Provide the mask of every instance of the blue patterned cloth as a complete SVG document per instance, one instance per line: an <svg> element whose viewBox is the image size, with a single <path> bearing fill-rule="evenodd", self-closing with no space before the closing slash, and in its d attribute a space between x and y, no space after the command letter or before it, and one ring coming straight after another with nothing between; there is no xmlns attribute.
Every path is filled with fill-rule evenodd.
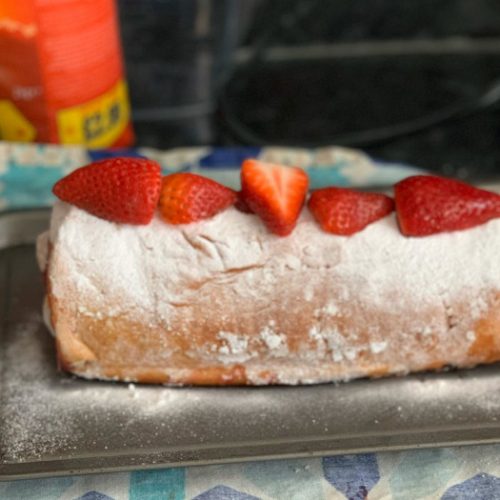
<svg viewBox="0 0 500 500"><path fill-rule="evenodd" d="M146 156L157 161L162 165L164 172L187 171L199 173L210 177L231 187L237 188L239 184L239 168L244 158L255 157L268 161L301 166L307 170L313 188L334 184L349 186L388 185L418 170L410 167L374 161L361 152L343 148L331 147L312 150L284 148L180 148L166 151L162 151L145 148L109 151L105 150L89 151L80 147L64 147L48 145L0 143L0 209L5 209L47 206L53 202L51 188L56 181L74 169L91 161L112 156Z"/></svg>
<svg viewBox="0 0 500 500"><path fill-rule="evenodd" d="M52 500L182 500L186 499L207 500L253 500L257 499L316 500L385 500L389 499L400 500L492 500L500 498L500 445L479 446L371 454L346 455L309 459L299 459L181 468L170 468L157 470L0 482L0 499L5 500L27 500L31 499Z"/></svg>
<svg viewBox="0 0 500 500"><path fill-rule="evenodd" d="M271 461L183 468L170 468L148 471L0 482L0 500L48 499L99 500L181 500L185 499L218 500L284 499L288 500L327 499L371 500L382 499L411 500L423 499L462 500L488 500L500 498L500 445L481 446L336 456L320 458ZM116 152L102 151L89 152L79 147L64 147L0 143L0 209L46 206L52 202L51 187L56 180L73 169L92 160L112 155L143 155L159 160L165 172L190 171L202 173L234 187L238 186L238 168L243 158L251 156L277 162L299 165L307 169L313 188L332 184L351 186L387 185L419 170L413 168L374 161L360 152L333 147L314 150L278 148L243 148L231 149L191 148L162 151L143 149Z"/></svg>

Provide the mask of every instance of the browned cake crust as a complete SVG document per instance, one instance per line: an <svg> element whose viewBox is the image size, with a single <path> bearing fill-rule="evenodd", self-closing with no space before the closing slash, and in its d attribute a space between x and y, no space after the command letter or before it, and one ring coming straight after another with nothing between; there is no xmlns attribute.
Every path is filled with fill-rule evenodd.
<svg viewBox="0 0 500 500"><path fill-rule="evenodd" d="M470 344L465 333L449 329L446 333L428 341L417 335L411 343L402 343L399 328L388 328L385 338L388 346L382 355L366 347L370 340L363 316L351 316L349 320L332 323L328 327L336 328L349 342L349 348L356 352L355 358L332 363L332 352L327 348L318 350L316 342L307 335L311 323L302 319L287 327L288 357L281 359L270 357L265 345L255 334L254 358L244 363L224 364L208 359L206 355L193 356L195 352L204 352L207 345L223 346L215 328L202 329L187 337L182 326L175 332L149 326L120 317L97 319L93 316L74 314L72 308L65 307L49 294L52 321L57 332L57 347L59 364L62 369L84 377L154 383L209 385L227 385L297 383L313 383L343 380L366 376L372 377L440 369L447 366L468 367L500 360L500 294L492 298L488 312L471 327L476 339ZM378 323L390 325L392 319L374 310L372 318ZM271 314L279 326L288 323L287 319ZM360 331L357 339L352 339L352 331ZM303 310L301 316L306 319L309 311ZM250 329L247 334L251 338L254 331Z"/></svg>

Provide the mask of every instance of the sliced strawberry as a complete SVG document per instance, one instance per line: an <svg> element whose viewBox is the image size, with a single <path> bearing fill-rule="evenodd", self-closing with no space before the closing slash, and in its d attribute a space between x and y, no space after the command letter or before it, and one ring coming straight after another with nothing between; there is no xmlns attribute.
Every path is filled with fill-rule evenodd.
<svg viewBox="0 0 500 500"><path fill-rule="evenodd" d="M396 209L400 228L402 233L408 236L423 236L438 233L467 229L484 223L491 219L500 217L500 195L495 193L477 188L460 181L434 176L419 175L407 178L395 185L395 195Z"/></svg>
<svg viewBox="0 0 500 500"><path fill-rule="evenodd" d="M360 231L370 224L384 217L394 210L394 201L388 196L381 194L361 192L345 188L329 187L313 191L308 202L309 209L324 231L339 235L349 236Z"/></svg>
<svg viewBox="0 0 500 500"><path fill-rule="evenodd" d="M248 159L243 162L241 173L242 196L249 209L259 216L271 232L280 236L285 236L291 233L295 226L305 199L308 187L308 178L306 173L298 167L289 167L276 164L266 163L252 159Z"/></svg>
<svg viewBox="0 0 500 500"><path fill-rule="evenodd" d="M122 157L106 159L89 164L76 170L57 182L53 188L53 193L63 201L74 205L96 216L113 222L135 224L147 224L151 221L159 199L161 180L161 169L158 163L147 159Z"/></svg>
<svg viewBox="0 0 500 500"><path fill-rule="evenodd" d="M173 224L186 224L211 217L236 202L237 195L235 191L212 180L195 174L187 173L176 173L164 177L162 184L159 205L160 215L167 222Z"/></svg>
<svg viewBox="0 0 500 500"><path fill-rule="evenodd" d="M237 199L235 203L235 208L237 208L240 212L247 213L253 213L249 206L247 204L243 196L242 190L237 193Z"/></svg>

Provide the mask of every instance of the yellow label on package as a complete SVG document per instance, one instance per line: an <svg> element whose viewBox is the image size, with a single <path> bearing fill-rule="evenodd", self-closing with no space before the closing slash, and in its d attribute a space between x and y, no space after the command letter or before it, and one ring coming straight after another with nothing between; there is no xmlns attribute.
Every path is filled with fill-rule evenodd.
<svg viewBox="0 0 500 500"><path fill-rule="evenodd" d="M10 141L14 142L33 141L36 134L36 130L15 105L11 102L7 100L0 100L0 140Z"/></svg>
<svg viewBox="0 0 500 500"><path fill-rule="evenodd" d="M126 84L121 80L109 91L95 99L86 103L59 111L56 116L60 142L64 144L83 144L90 148L103 148L114 142L123 132L129 121L130 115Z"/></svg>

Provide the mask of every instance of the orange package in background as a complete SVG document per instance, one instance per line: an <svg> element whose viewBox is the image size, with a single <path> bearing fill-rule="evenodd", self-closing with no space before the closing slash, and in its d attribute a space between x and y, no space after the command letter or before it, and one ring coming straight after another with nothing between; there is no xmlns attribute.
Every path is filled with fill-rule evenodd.
<svg viewBox="0 0 500 500"><path fill-rule="evenodd" d="M117 147L128 146L134 141L130 118L130 109L124 73L114 0L0 0L0 140L21 142L44 142L68 144L81 144L91 148Z"/></svg>

